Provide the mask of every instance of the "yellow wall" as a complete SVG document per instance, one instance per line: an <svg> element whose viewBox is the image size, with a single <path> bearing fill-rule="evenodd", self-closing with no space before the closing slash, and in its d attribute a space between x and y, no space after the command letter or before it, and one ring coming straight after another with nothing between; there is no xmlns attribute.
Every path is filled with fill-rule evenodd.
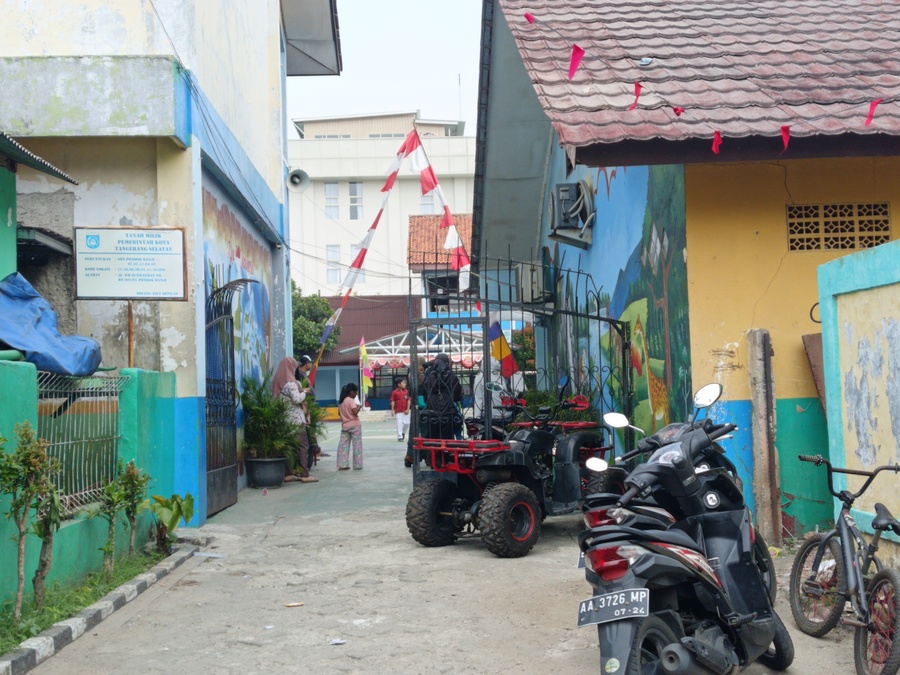
<svg viewBox="0 0 900 675"><path fill-rule="evenodd" d="M900 158L829 159L685 166L688 290L691 332L692 375L694 382L721 381L731 400L749 398L749 378L747 372L747 331L763 327L771 332L774 352L773 363L777 398L815 397L816 391L800 336L820 332L820 325L810 320L809 311L818 298L816 267L851 251L825 252L789 252L787 243L786 206L791 203L802 204L884 201L900 205ZM898 227L892 226L892 238L897 238Z"/></svg>

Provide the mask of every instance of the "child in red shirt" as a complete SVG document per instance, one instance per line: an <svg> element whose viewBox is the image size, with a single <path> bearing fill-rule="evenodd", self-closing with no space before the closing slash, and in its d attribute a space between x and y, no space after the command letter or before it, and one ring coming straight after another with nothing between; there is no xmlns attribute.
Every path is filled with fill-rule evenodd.
<svg viewBox="0 0 900 675"><path fill-rule="evenodd" d="M405 441L405 435L410 425L410 395L407 389L407 383L405 379L399 379L396 384L397 388L392 393L390 399L390 407L392 416L396 419L398 442Z"/></svg>

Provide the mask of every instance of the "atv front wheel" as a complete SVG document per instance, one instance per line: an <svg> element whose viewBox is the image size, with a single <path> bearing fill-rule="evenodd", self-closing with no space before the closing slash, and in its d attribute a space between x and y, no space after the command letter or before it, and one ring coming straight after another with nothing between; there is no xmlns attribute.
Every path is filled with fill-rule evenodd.
<svg viewBox="0 0 900 675"><path fill-rule="evenodd" d="M536 497L532 491L520 483L509 482L495 485L483 493L478 519L482 540L487 549L496 556L506 558L522 557L530 551L539 538L541 527L541 509Z"/></svg>
<svg viewBox="0 0 900 675"><path fill-rule="evenodd" d="M453 503L458 495L458 487L451 482L441 479L431 479L418 483L409 496L406 509L406 520L408 529L414 540L428 547L446 546L454 543L460 529L456 525L452 517Z"/></svg>

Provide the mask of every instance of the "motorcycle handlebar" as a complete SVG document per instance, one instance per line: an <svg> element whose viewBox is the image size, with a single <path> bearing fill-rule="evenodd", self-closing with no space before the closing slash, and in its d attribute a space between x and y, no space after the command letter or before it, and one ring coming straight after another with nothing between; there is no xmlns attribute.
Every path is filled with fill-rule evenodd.
<svg viewBox="0 0 900 675"><path fill-rule="evenodd" d="M712 431L708 434L710 440L713 441L737 429L737 425L732 423L728 423L723 425L719 428Z"/></svg>
<svg viewBox="0 0 900 675"><path fill-rule="evenodd" d="M617 502L617 506L621 507L625 506L636 496L641 492L641 488L637 486L633 486L625 492L622 496Z"/></svg>

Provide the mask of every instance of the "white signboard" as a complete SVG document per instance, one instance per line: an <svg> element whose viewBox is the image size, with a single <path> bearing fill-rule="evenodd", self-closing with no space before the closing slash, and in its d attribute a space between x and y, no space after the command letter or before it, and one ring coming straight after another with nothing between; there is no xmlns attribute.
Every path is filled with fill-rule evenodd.
<svg viewBox="0 0 900 675"><path fill-rule="evenodd" d="M75 228L76 281L76 294L78 299L131 299L186 300L184 248L184 232L179 229L117 227L113 228Z"/></svg>

